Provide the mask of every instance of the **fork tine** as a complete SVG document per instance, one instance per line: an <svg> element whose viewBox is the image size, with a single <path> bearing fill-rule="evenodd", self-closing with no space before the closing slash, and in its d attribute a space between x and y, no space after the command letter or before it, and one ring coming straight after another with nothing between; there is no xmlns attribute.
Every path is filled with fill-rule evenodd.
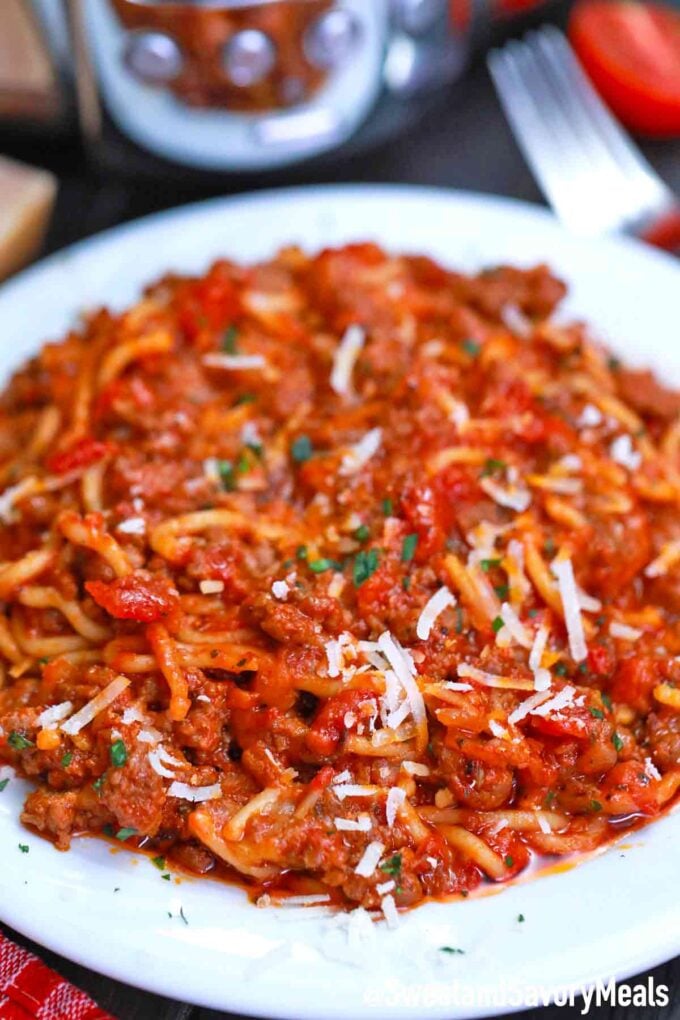
<svg viewBox="0 0 680 1020"><path fill-rule="evenodd" d="M565 174L569 172L573 188L579 188L584 224L593 229L606 230L620 222L639 201L640 195L614 158L604 139L593 123L583 102L564 73L562 61L555 58L541 30L527 35L524 45L534 65L535 80L542 83L541 99L544 105L550 98L550 108L545 113L559 125L559 130Z"/></svg>
<svg viewBox="0 0 680 1020"><path fill-rule="evenodd" d="M642 155L639 150L612 115L588 79L563 33L553 26L547 26L535 33L536 41L545 59L559 78L564 92L565 100L580 108L581 123L586 132L596 133L619 172L624 174L636 189L644 185L648 191L651 187L658 196L660 190L665 190L657 175Z"/></svg>
<svg viewBox="0 0 680 1020"><path fill-rule="evenodd" d="M487 59L489 71L496 87L499 100L519 146L547 198L560 217L568 221L571 217L571 201L564 188L564 168L560 161L552 132L539 113L536 102L519 69L518 52L522 44L512 43L499 50L492 50Z"/></svg>

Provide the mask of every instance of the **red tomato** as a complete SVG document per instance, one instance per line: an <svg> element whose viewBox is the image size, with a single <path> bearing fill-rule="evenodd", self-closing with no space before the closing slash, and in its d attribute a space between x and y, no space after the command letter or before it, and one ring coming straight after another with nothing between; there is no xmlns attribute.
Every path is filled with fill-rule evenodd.
<svg viewBox="0 0 680 1020"><path fill-rule="evenodd" d="M76 469L89 466L113 451L113 445L107 442L101 442L88 437L79 440L66 450L57 452L49 456L46 461L46 466L48 470L56 474L63 474Z"/></svg>
<svg viewBox="0 0 680 1020"><path fill-rule="evenodd" d="M160 577L141 577L132 575L116 579L109 583L98 581L86 582L85 587L96 603L117 619L130 619L141 622L153 622L168 614L178 605L179 597L167 579Z"/></svg>
<svg viewBox="0 0 680 1020"><path fill-rule="evenodd" d="M330 755L337 747L345 730L344 719L346 713L356 710L358 705L366 701L374 700L374 694L369 690L351 689L330 697L322 706L317 714L307 735L306 740L307 745L316 755Z"/></svg>
<svg viewBox="0 0 680 1020"><path fill-rule="evenodd" d="M581 0L573 10L569 28L571 42L595 87L617 116L633 130L655 137L680 135L680 12L660 4L612 0Z"/></svg>

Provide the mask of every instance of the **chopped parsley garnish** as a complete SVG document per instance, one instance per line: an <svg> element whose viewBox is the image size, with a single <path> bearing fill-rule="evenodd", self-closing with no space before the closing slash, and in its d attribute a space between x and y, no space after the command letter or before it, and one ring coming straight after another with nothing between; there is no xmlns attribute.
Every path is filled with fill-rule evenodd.
<svg viewBox="0 0 680 1020"><path fill-rule="evenodd" d="M217 468L223 487L228 491L235 489L234 466L232 462L228 460L219 460L217 464Z"/></svg>
<svg viewBox="0 0 680 1020"><path fill-rule="evenodd" d="M553 790L549 790L546 795L544 803L545 807L550 807L556 798L556 794Z"/></svg>
<svg viewBox="0 0 680 1020"><path fill-rule="evenodd" d="M334 560L326 558L322 558L308 562L309 569L318 574L333 569L337 570L342 569L342 564Z"/></svg>
<svg viewBox="0 0 680 1020"><path fill-rule="evenodd" d="M593 813L601 812L602 808L602 804L598 801L594 799L590 801L590 808Z"/></svg>
<svg viewBox="0 0 680 1020"><path fill-rule="evenodd" d="M401 853L396 853L378 865L381 871L392 876L397 876L400 874L402 865L402 857Z"/></svg>
<svg viewBox="0 0 680 1020"><path fill-rule="evenodd" d="M505 461L494 458L487 458L481 473L480 477L484 478L494 474L499 473L505 470L507 466Z"/></svg>
<svg viewBox="0 0 680 1020"><path fill-rule="evenodd" d="M610 696L602 692L601 697L602 701L606 708L610 711L612 710L612 702Z"/></svg>
<svg viewBox="0 0 680 1020"><path fill-rule="evenodd" d="M29 853L29 846L25 844L18 844L18 847L21 852L25 854Z"/></svg>
<svg viewBox="0 0 680 1020"><path fill-rule="evenodd" d="M8 742L9 746L16 750L24 750L30 747L34 746L33 742L17 731L11 731L8 737Z"/></svg>
<svg viewBox="0 0 680 1020"><path fill-rule="evenodd" d="M164 872L166 868L166 863L165 858L161 855L151 858L151 863L160 871Z"/></svg>
<svg viewBox="0 0 680 1020"><path fill-rule="evenodd" d="M250 462L246 453L242 452L236 464L236 472L242 474L247 473L250 469Z"/></svg>
<svg viewBox="0 0 680 1020"><path fill-rule="evenodd" d="M558 661L554 667L554 671L557 676L563 677L567 674L568 670L567 665L562 661Z"/></svg>
<svg viewBox="0 0 680 1020"><path fill-rule="evenodd" d="M222 341L221 347L223 352L229 354L234 354L237 352L238 330L232 323L225 332Z"/></svg>
<svg viewBox="0 0 680 1020"><path fill-rule="evenodd" d="M9 782L9 777L7 777L1 780L0 781L0 793L4 791L4 790L7 786Z"/></svg>
<svg viewBox="0 0 680 1020"><path fill-rule="evenodd" d="M526 920L525 919L524 915L520 913L517 917L517 921L520 923L522 923Z"/></svg>
<svg viewBox="0 0 680 1020"><path fill-rule="evenodd" d="M313 451L312 443L308 436L303 435L295 439L291 447L291 456L296 463L303 463L307 461L311 458Z"/></svg>
<svg viewBox="0 0 680 1020"><path fill-rule="evenodd" d="M94 790L98 792L100 791L103 785L105 779L105 775L101 775L98 779L94 781L92 785Z"/></svg>
<svg viewBox="0 0 680 1020"><path fill-rule="evenodd" d="M556 546L554 541L551 537L546 539L543 545L543 550L546 556L550 556L554 554L556 550Z"/></svg>
<svg viewBox="0 0 680 1020"><path fill-rule="evenodd" d="M307 547L303 545L299 545L296 550L296 556L298 560L306 560L308 553Z"/></svg>
<svg viewBox="0 0 680 1020"><path fill-rule="evenodd" d="M494 586L494 590L498 597L502 601L507 600L509 593L509 585L500 585L498 586Z"/></svg>
<svg viewBox="0 0 680 1020"><path fill-rule="evenodd" d="M360 542L365 542L370 536L370 530L368 526L364 524L362 524L355 530L354 535L355 539Z"/></svg>
<svg viewBox="0 0 680 1020"><path fill-rule="evenodd" d="M128 827L124 827L119 829L115 836L116 839L120 841L125 841L131 837L137 835L137 830L133 828Z"/></svg>
<svg viewBox="0 0 680 1020"><path fill-rule="evenodd" d="M503 619L498 615L492 622L492 630L496 635L505 625Z"/></svg>
<svg viewBox="0 0 680 1020"><path fill-rule="evenodd" d="M252 403L256 400L256 396L251 393L245 393L238 396L236 400L234 406L240 406L246 404Z"/></svg>
<svg viewBox="0 0 680 1020"><path fill-rule="evenodd" d="M67 768L71 764L73 757L73 752L68 752L63 755L61 762L61 767Z"/></svg>
<svg viewBox="0 0 680 1020"><path fill-rule="evenodd" d="M260 442L255 440L246 442L245 447L250 451L259 459L261 459L263 455L263 444Z"/></svg>
<svg viewBox="0 0 680 1020"><path fill-rule="evenodd" d="M537 617L539 612L537 608L533 608L528 611L528 616L533 619Z"/></svg>
<svg viewBox="0 0 680 1020"><path fill-rule="evenodd" d="M590 713L593 718L604 719L604 713L601 709L594 707L590 707L589 710Z"/></svg>
<svg viewBox="0 0 680 1020"><path fill-rule="evenodd" d="M393 500L390 498L385 498L382 502L382 511L385 516L391 516L393 512Z"/></svg>
<svg viewBox="0 0 680 1020"><path fill-rule="evenodd" d="M49 657L42 657L38 659L38 664L42 666L46 665L50 662Z"/></svg>
<svg viewBox="0 0 680 1020"><path fill-rule="evenodd" d="M514 864L514 860L512 856L511 855L507 855L504 859L505 866L508 868L512 868Z"/></svg>
<svg viewBox="0 0 680 1020"><path fill-rule="evenodd" d="M170 881L171 879L171 875L168 873L164 873L161 877L163 880Z"/></svg>
<svg viewBox="0 0 680 1020"><path fill-rule="evenodd" d="M415 533L411 533L403 539L401 555L401 562L408 562L413 559L418 542L418 535Z"/></svg>
<svg viewBox="0 0 680 1020"><path fill-rule="evenodd" d="M502 561L500 558L494 558L492 559L482 559L480 562L481 569L486 573L488 573L490 569L495 568L500 566Z"/></svg>
<svg viewBox="0 0 680 1020"><path fill-rule="evenodd" d="M456 622L455 629L457 634L461 634L463 630L463 619L464 621L463 610L460 605L456 605L455 609L456 615Z"/></svg>
<svg viewBox="0 0 680 1020"><path fill-rule="evenodd" d="M621 361L617 358L613 356L608 358L608 367L610 371L615 372L619 370L621 366Z"/></svg>
<svg viewBox="0 0 680 1020"><path fill-rule="evenodd" d="M623 749L624 743L618 733L615 730L612 736L612 743L616 751L619 752Z"/></svg>
<svg viewBox="0 0 680 1020"><path fill-rule="evenodd" d="M465 951L457 947L445 946L439 947L439 951L445 953L452 955L464 955Z"/></svg>
<svg viewBox="0 0 680 1020"><path fill-rule="evenodd" d="M481 344L472 338L466 338L460 343L463 349L470 357L476 357L480 354Z"/></svg>
<svg viewBox="0 0 680 1020"><path fill-rule="evenodd" d="M410 587L411 581L411 577L405 575L402 579L401 585L404 591L408 591Z"/></svg>
<svg viewBox="0 0 680 1020"><path fill-rule="evenodd" d="M117 739L112 744L110 748L110 759L113 766L118 767L122 767L126 762L128 757L126 747L124 741L121 739Z"/></svg>
<svg viewBox="0 0 680 1020"><path fill-rule="evenodd" d="M378 567L379 558L377 549L361 550L356 556L353 565L353 579L354 585L358 588L371 577Z"/></svg>

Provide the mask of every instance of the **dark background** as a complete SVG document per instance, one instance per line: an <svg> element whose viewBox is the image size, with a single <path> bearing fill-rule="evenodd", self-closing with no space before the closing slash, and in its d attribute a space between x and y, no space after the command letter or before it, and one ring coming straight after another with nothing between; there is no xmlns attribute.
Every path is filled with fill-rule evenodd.
<svg viewBox="0 0 680 1020"><path fill-rule="evenodd" d="M499 109L482 61L475 63L466 76L429 107L405 135L373 150L322 166L303 167L284 176L260 178L234 178L188 183L177 175L118 174L109 169L94 166L75 142L43 139L0 131L0 152L51 168L60 177L60 192L46 243L48 253L126 220L203 197L280 184L308 182L405 182L479 191L542 203L542 198L515 145ZM6 928L8 935L37 952L44 960L90 994L119 1020L226 1020L225 1016L144 993L100 976L32 945ZM680 958L653 971L656 981L670 986L672 1003L663 1009L601 1007L588 1014L598 1020L680 1020ZM660 174L680 195L680 142L643 142L643 151ZM562 1020L580 1015L580 1008L552 1008L516 1014L525 1020ZM595 909L595 905L584 904L584 909Z"/></svg>

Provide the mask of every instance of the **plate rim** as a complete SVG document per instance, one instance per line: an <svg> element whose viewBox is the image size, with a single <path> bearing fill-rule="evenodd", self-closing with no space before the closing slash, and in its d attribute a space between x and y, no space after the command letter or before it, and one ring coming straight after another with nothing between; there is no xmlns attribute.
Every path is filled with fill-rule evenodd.
<svg viewBox="0 0 680 1020"><path fill-rule="evenodd" d="M355 183L273 188L227 196L217 196L158 211L91 235L57 251L12 277L0 287L0 304L34 285L41 277L65 260L104 249L129 235L150 230L162 223L180 224L212 209L222 211L276 202L323 201L332 196L369 198L373 194L398 200L400 195L449 203L481 204L489 210L503 210L525 217L553 231L564 240L570 236L546 208L526 201L478 192L410 184ZM29 939L79 964L113 979L163 995L168 995L168 985L160 978L143 977L138 984L113 964L109 967L98 957L94 942L78 946L70 941L72 937L41 931L41 918L21 918L21 911L1 909L5 922ZM680 277L680 269L670 255L650 248L633 238L608 237L599 239L575 238L577 242L618 250L622 248L641 254L645 259L673 269ZM662 949L657 947L625 963L615 975L618 979L626 978L658 965L680 951L680 937L669 932ZM238 1010L249 1016L272 1016L271 1005L253 1005L247 992L237 986L231 989L229 1005L208 993L200 1000L192 993L192 1000L210 1008ZM316 1017L314 1010L302 1011L297 1001L294 1006L284 1006L275 1014L280 1017ZM373 1010L365 1009L363 1013L354 1009L346 1014L357 1019L377 1016ZM450 1006L442 1012L421 1010L419 1014L431 1018L450 1015ZM497 1012L497 1007L475 1010L466 1015L484 1017ZM177 982L171 982L171 995L183 999ZM521 1004L512 1008L504 1006L504 1013L526 1008ZM583 981L586 986L595 983L597 974ZM383 1010L380 1015L385 1017L393 1015Z"/></svg>

